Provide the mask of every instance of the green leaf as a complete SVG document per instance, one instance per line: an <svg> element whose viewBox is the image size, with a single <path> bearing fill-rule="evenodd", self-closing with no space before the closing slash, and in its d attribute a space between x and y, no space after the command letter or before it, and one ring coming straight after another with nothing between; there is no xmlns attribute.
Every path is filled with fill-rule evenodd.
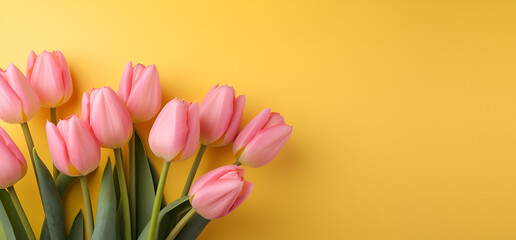
<svg viewBox="0 0 516 240"><path fill-rule="evenodd" d="M8 220L16 237L16 239L24 239L22 240L28 239L24 228L12 201L10 197L8 192L4 189L0 189L0 199L2 203L4 209L8 218L6 221ZM1 218L2 224L6 233L10 230L5 226L3 218L2 220Z"/></svg>
<svg viewBox="0 0 516 240"><path fill-rule="evenodd" d="M123 211L122 207L121 200L118 200L119 202L117 210L117 216L116 229L117 233L116 234L116 238L117 240L121 240L125 239L125 236L123 222Z"/></svg>
<svg viewBox="0 0 516 240"><path fill-rule="evenodd" d="M76 216L73 222L69 235L68 239L71 240L83 240L85 232L84 231L84 220L83 215L81 209Z"/></svg>
<svg viewBox="0 0 516 240"><path fill-rule="evenodd" d="M154 184L152 175L143 143L140 136L136 130L135 133L135 150L136 192L136 215L137 237L149 221L151 217L152 213L155 196Z"/></svg>
<svg viewBox="0 0 516 240"><path fill-rule="evenodd" d="M196 239L208 224L209 224L210 220L208 219L203 218L203 217L196 213L192 218L184 227L176 237L175 240L185 240Z"/></svg>
<svg viewBox="0 0 516 240"><path fill-rule="evenodd" d="M16 239L16 236L14 232L13 227L2 202L1 200L0 202L0 239ZM3 189L2 189L2 190L6 191Z"/></svg>
<svg viewBox="0 0 516 240"><path fill-rule="evenodd" d="M36 172L38 176L40 187L40 193L43 205L47 223L48 228L50 236L52 240L66 239L65 229L64 222L64 212L61 201L61 196L55 183L49 171L39 157L35 149L33 149L34 161Z"/></svg>
<svg viewBox="0 0 516 240"><path fill-rule="evenodd" d="M155 237L158 239L165 239L168 234L167 230L169 229L167 223L171 224L177 215L185 212L192 208L189 202L189 198L185 196L178 199L174 201L161 210L159 214L158 219L157 230L159 234ZM150 226L150 222L149 221L139 236L137 240L143 240L147 239Z"/></svg>
<svg viewBox="0 0 516 240"><path fill-rule="evenodd" d="M116 209L117 204L116 201L115 189L111 164L109 157L103 174L100 188L99 193L96 217L96 223L93 234L92 240L97 239L116 239L116 222L117 224Z"/></svg>
<svg viewBox="0 0 516 240"><path fill-rule="evenodd" d="M67 176L67 175L60 173L56 181L56 185L62 197L65 193L68 188L73 182L73 181L77 179L76 177Z"/></svg>

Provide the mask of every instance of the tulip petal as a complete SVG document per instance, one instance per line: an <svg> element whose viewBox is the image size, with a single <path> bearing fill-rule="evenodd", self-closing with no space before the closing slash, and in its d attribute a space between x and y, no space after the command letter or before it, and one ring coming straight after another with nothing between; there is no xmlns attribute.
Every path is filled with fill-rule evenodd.
<svg viewBox="0 0 516 240"><path fill-rule="evenodd" d="M154 154L163 160L168 161L174 160L183 149L185 145L185 142L188 131L187 118L187 104L183 101L181 101L176 98L168 103L159 114L152 127L149 137L149 144Z"/></svg>
<svg viewBox="0 0 516 240"><path fill-rule="evenodd" d="M63 80L63 76L59 62L53 54L44 50L38 57L36 61L31 75L31 79L30 83L34 88L38 95L41 101L41 104L46 107L56 107L60 103L63 98L64 89Z"/></svg>
<svg viewBox="0 0 516 240"><path fill-rule="evenodd" d="M287 125L280 125L274 127L263 130L258 133L246 147L241 156L239 160L243 165L250 167L260 167L270 162L279 152L286 143L292 132L292 127Z"/></svg>
<svg viewBox="0 0 516 240"><path fill-rule="evenodd" d="M0 137L3 141L3 142L10 150L13 155L22 163L25 168L27 167L27 164L23 154L22 154L20 150L17 146L4 129L0 127Z"/></svg>
<svg viewBox="0 0 516 240"><path fill-rule="evenodd" d="M246 99L244 95L241 95L235 99L234 108L233 114L229 125L224 137L224 140L218 145L212 145L215 146L224 146L228 144L234 140L238 133L239 128L240 128L242 117L244 110Z"/></svg>
<svg viewBox="0 0 516 240"><path fill-rule="evenodd" d="M40 107L40 101L35 91L31 86L21 71L16 67L12 64L10 64L6 71L7 80L9 84L19 98L21 102L22 111L25 115L23 119L25 122L31 119L36 116L39 111Z"/></svg>
<svg viewBox="0 0 516 240"><path fill-rule="evenodd" d="M226 131L230 123L233 113L233 107L235 96L235 88L225 85L220 87L210 90L200 105L201 137L203 144L209 145L221 138Z"/></svg>
<svg viewBox="0 0 516 240"><path fill-rule="evenodd" d="M22 110L22 105L20 99L11 87L7 81L3 72L0 70L0 102L2 103L0 109L0 118L4 121L8 123L20 123L24 122Z"/></svg>
<svg viewBox="0 0 516 240"><path fill-rule="evenodd" d="M64 92L63 97L59 104L57 106L61 105L65 103L71 98L73 91L73 84L71 78L71 74L66 59L62 53L61 51L57 50L57 54L59 63L61 67L62 78L63 82Z"/></svg>
<svg viewBox="0 0 516 240"><path fill-rule="evenodd" d="M132 76L133 72L132 67L132 61L131 61L126 64L126 65L123 72L118 90L118 94L123 101L125 103L126 103L129 97L132 85Z"/></svg>
<svg viewBox="0 0 516 240"><path fill-rule="evenodd" d="M71 174L69 165L70 165L67 148L66 149L66 144L58 128L51 122L47 121L46 126L47 139L49 144L50 153L54 164L59 171L69 176L78 176Z"/></svg>
<svg viewBox="0 0 516 240"><path fill-rule="evenodd" d="M188 132L186 137L185 144L180 161L187 159L194 155L197 149L199 144L200 128L199 111L199 107L196 102L191 104L188 108L188 114L187 118L188 124Z"/></svg>
<svg viewBox="0 0 516 240"><path fill-rule="evenodd" d="M21 162L17 159L15 155L12 154L10 149L5 145L0 143L0 156L2 156L0 163L0 189L3 189L13 185L18 181L25 175L26 171L23 166Z"/></svg>
<svg viewBox="0 0 516 240"><path fill-rule="evenodd" d="M31 76L35 62L36 62L37 56L34 52L35 51L31 51L29 55L27 63L26 76L27 80L30 82Z"/></svg>
<svg viewBox="0 0 516 240"><path fill-rule="evenodd" d="M246 146L265 125L269 119L271 109L269 107L261 112L253 119L249 123L244 126L236 138L233 147L233 153L238 157L240 150Z"/></svg>
<svg viewBox="0 0 516 240"><path fill-rule="evenodd" d="M82 99L81 115L81 119L88 124L89 124L90 112L90 97L88 93L84 91Z"/></svg>
<svg viewBox="0 0 516 240"><path fill-rule="evenodd" d="M279 125L285 124L284 118L278 113L274 112L273 111L270 115L269 120L266 125L265 125L263 129L265 129L273 127Z"/></svg>
<svg viewBox="0 0 516 240"><path fill-rule="evenodd" d="M150 65L143 70L138 78L132 84L131 91L126 103L129 112L134 122L141 122L149 120L156 115L160 108L161 104L161 87L159 75L157 68L153 65Z"/></svg>
<svg viewBox="0 0 516 240"><path fill-rule="evenodd" d="M239 180L230 179L226 179L213 182L207 183L203 188L194 195L191 202L194 209L202 216L208 219L215 219L220 218L227 215L233 204L240 194L243 187L243 182Z"/></svg>
<svg viewBox="0 0 516 240"><path fill-rule="evenodd" d="M204 187L207 183L218 180L221 176L223 176L228 173L228 172L237 170L242 172L245 171L243 168L235 165L229 165L221 167L220 167L210 171L206 173L197 179L192 186L190 190L189 195L191 197L200 189Z"/></svg>
<svg viewBox="0 0 516 240"><path fill-rule="evenodd" d="M228 213L232 212L234 210L243 203L243 202L251 193L254 187L254 184L246 180L244 180L244 184L242 189L239 195L235 201L233 205L229 210Z"/></svg>

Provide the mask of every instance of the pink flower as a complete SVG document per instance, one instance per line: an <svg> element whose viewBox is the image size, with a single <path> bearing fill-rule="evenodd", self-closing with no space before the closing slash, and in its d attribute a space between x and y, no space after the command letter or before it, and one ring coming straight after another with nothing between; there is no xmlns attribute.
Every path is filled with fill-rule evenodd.
<svg viewBox="0 0 516 240"><path fill-rule="evenodd" d="M235 92L234 88L227 85L221 86L217 84L210 89L203 100L200 106L201 137L201 141L204 145L215 146L225 146L234 140L239 130L241 121L246 99L245 96L241 95L235 98Z"/></svg>
<svg viewBox="0 0 516 240"><path fill-rule="evenodd" d="M71 97L73 89L70 71L66 60L63 54L58 50L52 52L44 51L38 56L32 50L29 56L27 64L27 72L26 70L27 79L31 84L40 98L41 103L44 107L51 108L57 107L67 102Z"/></svg>
<svg viewBox="0 0 516 240"><path fill-rule="evenodd" d="M199 133L200 129L199 122L199 107L197 103L187 103L183 100L178 100L177 98L167 103L166 105L159 114L151 129L149 137L149 145L154 154L163 160L168 162L175 161L181 161L190 158L195 152L199 143Z"/></svg>
<svg viewBox="0 0 516 240"><path fill-rule="evenodd" d="M0 118L7 123L24 123L36 116L40 109L40 101L35 91L20 70L12 64L10 64L6 71L0 69Z"/></svg>
<svg viewBox="0 0 516 240"><path fill-rule="evenodd" d="M244 168L233 165L228 165L213 170L200 177L193 185L189 193L190 201L195 211L205 218L210 219L217 219L225 216L238 207L250 194L254 186L254 184L244 179L245 172Z"/></svg>
<svg viewBox="0 0 516 240"><path fill-rule="evenodd" d="M75 114L65 120L60 120L57 126L47 120L46 127L47 137L50 149L50 153L55 165L60 172L70 176L85 176L96 169L98 167L101 155L99 143L92 132L89 126Z"/></svg>
<svg viewBox="0 0 516 240"><path fill-rule="evenodd" d="M124 70L118 91L118 94L125 103L133 122L143 122L149 120L157 114L161 105L161 88L159 74L154 64L146 67L142 64L138 64L132 67L132 62L128 62Z"/></svg>
<svg viewBox="0 0 516 240"><path fill-rule="evenodd" d="M91 94L84 93L82 101L82 119L90 125L95 135L102 147L109 148L119 148L126 144L131 136L133 127L129 113L126 108L125 105L116 93L110 87L104 87L100 89L92 89Z"/></svg>
<svg viewBox="0 0 516 240"><path fill-rule="evenodd" d="M13 185L26 175L27 168L27 164L23 155L19 149L3 128L0 127L0 189L4 189Z"/></svg>
<svg viewBox="0 0 516 240"><path fill-rule="evenodd" d="M286 143L290 136L292 131L292 126L285 124L284 119L279 113L271 113L270 109L265 109L260 113L243 128L238 135L233 146L233 152L242 164L249 167L260 167L272 161Z"/></svg>

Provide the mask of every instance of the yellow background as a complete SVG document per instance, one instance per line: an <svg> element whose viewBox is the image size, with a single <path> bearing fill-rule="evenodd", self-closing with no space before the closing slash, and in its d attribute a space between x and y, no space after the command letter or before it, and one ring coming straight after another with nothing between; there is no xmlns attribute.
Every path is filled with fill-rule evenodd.
<svg viewBox="0 0 516 240"><path fill-rule="evenodd" d="M82 92L105 85L117 89L124 65L130 60L157 66L161 76L164 103L176 97L200 101L211 86L217 83L228 83L247 96L244 124L267 106L283 114L289 124L294 126L292 137L276 159L265 167L247 170L247 178L255 184L255 190L242 206L226 217L212 222L200 239L516 239L516 4L512 1L319 1L287 0L233 1L193 1L160 3L141 1L108 2L0 1L0 67L6 68L11 61L25 71L27 57L31 49L37 51L59 49L64 53L70 66L74 83L74 95L69 103L57 110L59 118L79 112ZM43 211L35 185L34 174L31 167L27 176L15 185L37 235L43 219ZM168 203L179 195L191 164L190 160L172 165L165 192ZM36 147L49 167L50 161L43 125L48 116L48 109L43 109L29 124L36 140ZM198 173L233 162L230 146L218 149L209 148ZM67 226L83 203L79 183L74 185L66 198ZM28 156L20 127L1 123L24 152ZM89 177L95 212L102 167ZM151 121L136 126L147 138ZM162 162L152 155L153 162L159 169ZM102 164L111 152L105 150Z"/></svg>

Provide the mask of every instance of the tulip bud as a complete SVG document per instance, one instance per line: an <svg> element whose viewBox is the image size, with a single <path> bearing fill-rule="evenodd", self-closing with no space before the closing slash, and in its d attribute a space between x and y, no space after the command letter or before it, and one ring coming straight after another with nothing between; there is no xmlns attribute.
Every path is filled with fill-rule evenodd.
<svg viewBox="0 0 516 240"><path fill-rule="evenodd" d="M254 184L244 179L245 169L241 167L233 165L228 165L213 170L200 177L193 185L190 190L189 195L191 204L195 211L203 217L207 219L215 219L223 217L231 212L239 206L250 194L254 186Z"/></svg>
<svg viewBox="0 0 516 240"><path fill-rule="evenodd" d="M107 148L119 148L127 143L132 134L133 126L130 116L124 104L117 94L110 87L104 87L100 89L92 89L91 94L84 93L82 101L82 119L90 125L101 146Z"/></svg>
<svg viewBox="0 0 516 240"><path fill-rule="evenodd" d="M42 105L48 108L55 108L67 102L71 97L73 89L70 71L66 60L63 54L59 50L51 52L44 51L38 56L32 50L29 56L27 64L27 72L26 70L27 79L33 87L38 95Z"/></svg>
<svg viewBox="0 0 516 240"><path fill-rule="evenodd" d="M8 123L24 123L36 116L40 109L40 101L35 91L20 70L12 64L10 64L6 71L0 69L0 119Z"/></svg>
<svg viewBox="0 0 516 240"><path fill-rule="evenodd" d="M76 114L64 120L60 120L57 126L47 120L46 127L47 137L51 156L57 169L61 172L69 176L85 176L96 169L99 164L101 155L99 142L95 137L90 128L85 122L80 120Z"/></svg>
<svg viewBox="0 0 516 240"><path fill-rule="evenodd" d="M260 167L272 161L286 143L290 136L292 131L292 126L285 124L283 117L277 113L271 113L269 109L265 109L259 114L242 129L235 140L233 147L233 152L238 160L244 165L250 167Z"/></svg>
<svg viewBox="0 0 516 240"><path fill-rule="evenodd" d="M200 129L199 116L199 107L197 103L187 103L183 100L178 100L177 98L167 103L158 116L151 129L149 137L149 145L154 154L163 160L169 162L182 161L191 157L195 152L199 143L199 133Z"/></svg>
<svg viewBox="0 0 516 240"><path fill-rule="evenodd" d="M234 88L227 85L221 86L217 84L210 89L203 100L200 106L201 138L201 142L205 145L213 146L215 147L227 145L234 140L239 130L241 121L246 99L244 95L241 95L235 98L235 92Z"/></svg>
<svg viewBox="0 0 516 240"><path fill-rule="evenodd" d="M159 74L154 64L146 67L142 64L138 64L133 67L132 62L128 62L124 70L118 91L118 94L125 104L131 116L133 122L143 122L149 120L157 114L161 105L161 88Z"/></svg>
<svg viewBox="0 0 516 240"><path fill-rule="evenodd" d="M19 149L3 128L0 127L0 189L4 189L9 187L13 185L26 175L27 168L27 164L23 155Z"/></svg>

